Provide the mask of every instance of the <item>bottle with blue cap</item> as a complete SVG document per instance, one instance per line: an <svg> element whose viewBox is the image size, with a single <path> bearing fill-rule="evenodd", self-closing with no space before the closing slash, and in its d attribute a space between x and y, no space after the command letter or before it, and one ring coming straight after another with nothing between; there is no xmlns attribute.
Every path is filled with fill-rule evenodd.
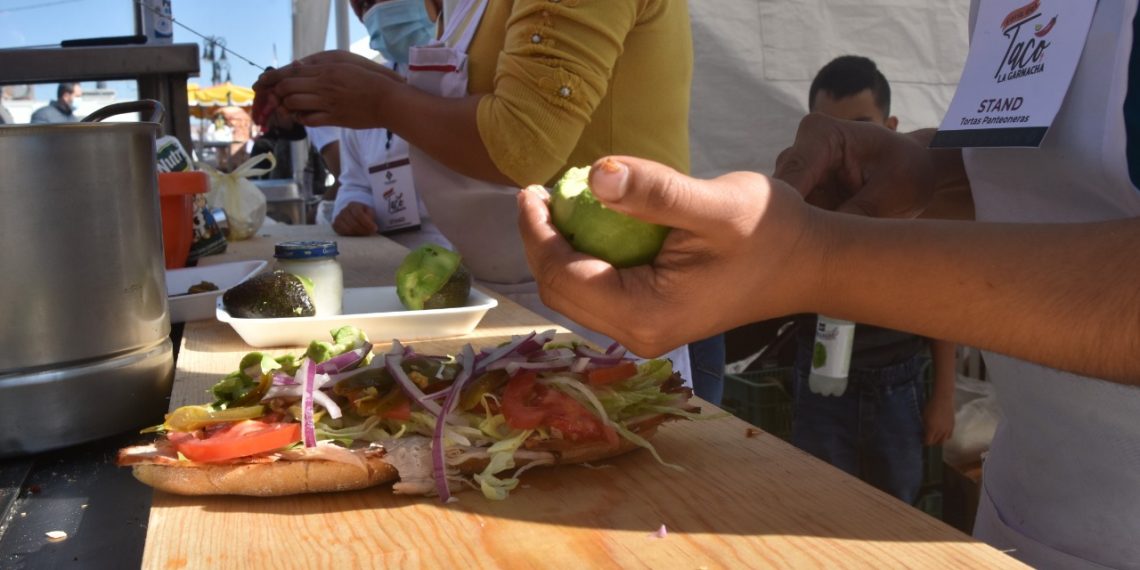
<svg viewBox="0 0 1140 570"><path fill-rule="evenodd" d="M289 241L276 244L274 256L278 268L308 281L311 286L313 301L317 317L342 314L343 272L337 258L338 250L336 241Z"/></svg>

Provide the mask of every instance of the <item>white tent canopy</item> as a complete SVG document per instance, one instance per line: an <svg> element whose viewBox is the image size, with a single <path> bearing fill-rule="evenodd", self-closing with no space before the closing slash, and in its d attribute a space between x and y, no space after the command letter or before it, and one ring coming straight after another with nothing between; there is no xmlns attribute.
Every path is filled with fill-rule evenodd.
<svg viewBox="0 0 1140 570"><path fill-rule="evenodd" d="M739 169L771 173L778 152L792 143L798 122L807 111L807 91L816 71L834 57L846 54L864 55L876 61L892 86L892 113L900 118L900 131L937 126L950 101L966 57L969 0L690 0L694 48L694 72L690 126L694 175L708 177ZM325 43L331 0L294 0L294 59L321 50ZM365 39L351 42L353 51L375 58ZM346 38L338 38L338 46L350 45Z"/></svg>
<svg viewBox="0 0 1140 570"><path fill-rule="evenodd" d="M874 59L892 86L892 114L899 117L901 131L937 126L950 102L966 58L969 0L717 0L690 2L694 39L694 76L692 93L691 136L694 175L708 177L739 169L771 173L778 153L793 142L797 125L807 110L808 89L816 71L833 58L844 54L862 55Z"/></svg>

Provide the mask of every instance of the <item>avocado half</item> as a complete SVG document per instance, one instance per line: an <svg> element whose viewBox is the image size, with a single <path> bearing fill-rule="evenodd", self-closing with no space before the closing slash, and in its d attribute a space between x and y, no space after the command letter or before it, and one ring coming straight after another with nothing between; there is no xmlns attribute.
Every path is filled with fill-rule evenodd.
<svg viewBox="0 0 1140 570"><path fill-rule="evenodd" d="M461 262L461 255L436 244L425 244L409 253L403 260L396 273L397 294L401 302L406 308L414 310L450 308L466 306L472 283L472 276Z"/></svg>
<svg viewBox="0 0 1140 570"><path fill-rule="evenodd" d="M278 318L315 316L315 306L312 299L312 283L306 279L280 270L258 275L226 291L222 298L224 307L232 316L240 318Z"/></svg>

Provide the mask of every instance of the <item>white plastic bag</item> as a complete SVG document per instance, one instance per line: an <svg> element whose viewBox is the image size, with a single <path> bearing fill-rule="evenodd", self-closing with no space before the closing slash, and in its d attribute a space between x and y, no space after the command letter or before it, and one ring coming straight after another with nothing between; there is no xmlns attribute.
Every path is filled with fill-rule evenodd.
<svg viewBox="0 0 1140 570"><path fill-rule="evenodd" d="M210 189L207 195L207 200L211 208L221 208L225 212L228 229L228 239L236 241L249 238L257 232L265 221L267 206L265 195L247 178L270 173L277 162L272 153L264 153L250 158L232 172L228 173L221 172L204 164L202 168L210 175ZM254 168L264 160L269 160L269 166L265 168Z"/></svg>
<svg viewBox="0 0 1140 570"><path fill-rule="evenodd" d="M988 451L998 424L1000 413L992 383L975 379L959 374L956 385L956 399L955 426L952 436L943 446L943 459L950 465L961 466L980 460L983 454Z"/></svg>

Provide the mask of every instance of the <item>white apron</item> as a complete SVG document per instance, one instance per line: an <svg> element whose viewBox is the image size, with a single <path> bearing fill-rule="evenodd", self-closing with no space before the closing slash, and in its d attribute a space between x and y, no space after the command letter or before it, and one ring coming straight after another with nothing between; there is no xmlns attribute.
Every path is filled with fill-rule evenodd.
<svg viewBox="0 0 1140 570"><path fill-rule="evenodd" d="M530 273L517 227L517 187L505 186L474 179L455 172L413 145L410 150L415 186L437 226L457 249L478 283L569 329L603 349L613 342L603 335L586 329L547 307L540 300L535 282ZM411 49L407 80L413 87L438 96L455 98L468 96L467 52L488 4L488 0L459 0L452 11L449 3L444 5L444 32L438 41ZM690 386L692 377L687 344L666 354Z"/></svg>
<svg viewBox="0 0 1140 570"><path fill-rule="evenodd" d="M1002 418L984 466L983 486L974 535L1031 565L1043 568L1140 568L1140 389L1073 375L991 353L984 354L988 373L996 388ZM1099 0L1077 72L1064 103L1040 149L968 149L963 152L980 222L1084 222L1140 216L1140 193L1133 187L1128 173L1123 112L1137 0Z"/></svg>

